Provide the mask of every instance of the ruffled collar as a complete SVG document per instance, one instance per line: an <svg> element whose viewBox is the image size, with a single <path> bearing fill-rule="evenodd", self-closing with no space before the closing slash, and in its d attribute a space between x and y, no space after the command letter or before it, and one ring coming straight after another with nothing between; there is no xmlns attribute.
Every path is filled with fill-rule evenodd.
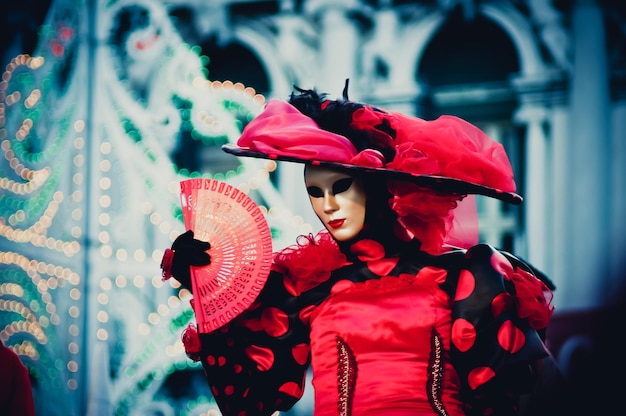
<svg viewBox="0 0 626 416"><path fill-rule="evenodd" d="M333 271L351 263L344 254L340 251L335 240L325 229L314 236L312 234L299 236L295 244L275 253L272 266L272 270L279 272L284 276L284 282L286 290L295 297L317 286L329 279Z"/></svg>

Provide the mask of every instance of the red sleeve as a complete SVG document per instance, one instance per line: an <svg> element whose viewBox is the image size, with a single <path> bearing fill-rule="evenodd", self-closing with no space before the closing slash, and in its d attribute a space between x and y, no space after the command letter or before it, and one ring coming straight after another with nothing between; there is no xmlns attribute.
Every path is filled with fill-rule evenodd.
<svg viewBox="0 0 626 416"><path fill-rule="evenodd" d="M506 256L492 247L484 244L471 247L466 253L466 258L458 274L458 282L454 293L451 356L461 380L464 401L471 403L476 398L481 398L480 403L474 402L471 414L483 414L483 410L500 415L514 414L515 397L528 391L534 385L540 360L550 355L541 335L552 315L551 292L521 261ZM477 412L483 406L491 407Z"/></svg>
<svg viewBox="0 0 626 416"><path fill-rule="evenodd" d="M223 414L234 415L272 415L276 410L288 411L303 395L306 371L310 362L309 326L303 321L301 304L285 290L281 274L272 272L256 302L249 309L225 326L209 334L198 334L202 350L194 356L201 361L213 396Z"/></svg>

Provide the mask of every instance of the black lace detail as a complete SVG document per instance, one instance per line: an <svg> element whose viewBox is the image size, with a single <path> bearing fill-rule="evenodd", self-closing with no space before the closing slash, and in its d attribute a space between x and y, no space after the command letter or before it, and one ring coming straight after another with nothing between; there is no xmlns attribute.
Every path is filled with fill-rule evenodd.
<svg viewBox="0 0 626 416"><path fill-rule="evenodd" d="M431 354L429 362L429 373L427 385L429 401L437 415L442 416L447 416L448 414L441 399L441 387L444 369L442 356L443 348L441 339L435 330L433 328L431 340Z"/></svg>
<svg viewBox="0 0 626 416"><path fill-rule="evenodd" d="M353 353L346 342L339 337L336 337L337 348L338 352L338 410L339 416L351 416L352 412L352 401L356 380L356 361Z"/></svg>

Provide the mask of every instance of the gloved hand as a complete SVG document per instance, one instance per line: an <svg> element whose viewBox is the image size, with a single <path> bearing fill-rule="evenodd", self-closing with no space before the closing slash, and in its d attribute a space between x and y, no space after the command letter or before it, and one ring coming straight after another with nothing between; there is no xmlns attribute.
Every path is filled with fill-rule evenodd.
<svg viewBox="0 0 626 416"><path fill-rule="evenodd" d="M188 230L176 238L170 249L166 249L161 264L163 280L173 277L184 287L191 290L191 281L190 266L201 266L210 264L211 259L210 255L206 252L210 247L210 243L199 240L193 238L194 234L192 230Z"/></svg>

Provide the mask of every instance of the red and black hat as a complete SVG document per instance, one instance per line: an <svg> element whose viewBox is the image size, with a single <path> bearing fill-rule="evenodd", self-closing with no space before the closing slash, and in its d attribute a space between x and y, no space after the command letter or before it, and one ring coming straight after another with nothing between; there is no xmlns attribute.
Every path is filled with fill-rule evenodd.
<svg viewBox="0 0 626 416"><path fill-rule="evenodd" d="M516 187L510 162L502 145L490 138L477 127L458 117L445 115L431 121L380 109L348 100L344 89L344 100L327 100L325 95L314 91L297 89L298 94L293 93L288 101L270 100L262 113L246 126L236 145L229 144L222 146L223 150L234 155L300 163L367 172L378 172L393 178L406 180L439 193L457 195L481 194L515 204L521 203L522 197L515 193Z"/></svg>

